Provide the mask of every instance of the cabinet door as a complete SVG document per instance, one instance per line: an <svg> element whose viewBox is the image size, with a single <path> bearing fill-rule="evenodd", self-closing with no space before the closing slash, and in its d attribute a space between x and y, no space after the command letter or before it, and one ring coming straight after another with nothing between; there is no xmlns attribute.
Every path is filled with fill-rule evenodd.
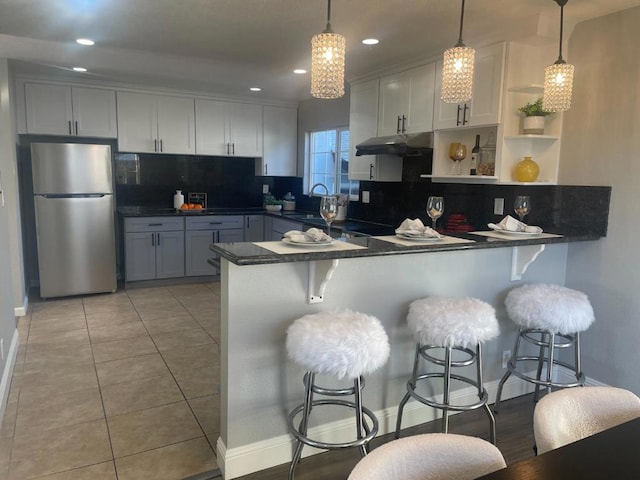
<svg viewBox="0 0 640 480"><path fill-rule="evenodd" d="M234 156L253 157L261 157L263 154L263 141L262 106L258 105L237 103L229 103L227 107L228 133L229 131L228 140L231 145L231 150L230 154Z"/></svg>
<svg viewBox="0 0 640 480"><path fill-rule="evenodd" d="M153 95L125 92L117 92L117 103L118 145L119 151L125 152L154 153L158 150L157 143L158 138L157 131L157 97Z"/></svg>
<svg viewBox="0 0 640 480"><path fill-rule="evenodd" d="M266 106L263 109L263 158L261 175L270 176L296 176L297 167L297 109Z"/></svg>
<svg viewBox="0 0 640 480"><path fill-rule="evenodd" d="M379 90L378 80L376 79L364 83L356 84L351 87L350 102L350 122L349 126L350 134L350 147L349 170L348 175L351 180L372 180L373 170L375 167L376 156L371 155L363 156L356 156L356 145L368 139L377 135L378 101L378 94Z"/></svg>
<svg viewBox="0 0 640 480"><path fill-rule="evenodd" d="M208 263L207 260L216 256L209 248L211 244L215 242L216 230L199 230L197 231L189 231L185 232L185 270L186 276L213 275L217 274L217 269Z"/></svg>
<svg viewBox="0 0 640 480"><path fill-rule="evenodd" d="M402 115L407 116L408 112L409 97L408 78L406 72L398 74L387 76L380 79L379 89L378 118L378 135L383 136L394 135L401 132Z"/></svg>
<svg viewBox="0 0 640 480"><path fill-rule="evenodd" d="M434 130L456 128L462 120L462 111L459 112L459 107L463 110L465 104L461 105L442 102L441 98L442 90L442 69L443 65L440 59L435 66L436 71L435 73L436 77L433 125Z"/></svg>
<svg viewBox="0 0 640 480"><path fill-rule="evenodd" d="M74 121L74 128L75 134L80 136L113 138L117 138L116 96L115 91L101 89L73 87L72 92L73 113Z"/></svg>
<svg viewBox="0 0 640 480"><path fill-rule="evenodd" d="M156 278L160 279L165 278L181 277L185 275L185 254L184 231L172 231L168 232L160 232L156 234L157 241L156 246Z"/></svg>
<svg viewBox="0 0 640 480"><path fill-rule="evenodd" d="M243 241L248 242L257 242L264 241L264 226L265 224L263 215L245 215L244 237Z"/></svg>
<svg viewBox="0 0 640 480"><path fill-rule="evenodd" d="M196 99L195 104L196 130L196 153L206 155L229 155L226 128L225 113L227 102Z"/></svg>
<svg viewBox="0 0 640 480"><path fill-rule="evenodd" d="M409 91L409 96L407 110L405 114L406 118L403 125L404 129L402 133L413 133L433 131L433 120L435 85L435 72L436 66L434 62L411 70L407 72L407 84Z"/></svg>
<svg viewBox="0 0 640 480"><path fill-rule="evenodd" d="M503 75L505 59L505 43L501 43L476 50L474 66L474 88L469 120L469 126L480 126L500 123L501 106L503 85Z"/></svg>
<svg viewBox="0 0 640 480"><path fill-rule="evenodd" d="M127 233L125 236L125 277L127 282L132 281L156 279L156 252L155 248L156 240L156 232L143 232L141 233Z"/></svg>
<svg viewBox="0 0 640 480"><path fill-rule="evenodd" d="M158 138L159 144L158 151L162 153L175 154L195 154L195 121L194 100L187 98L161 96L157 98L158 126Z"/></svg>
<svg viewBox="0 0 640 480"><path fill-rule="evenodd" d="M73 134L72 126L73 118L71 88L66 86L25 83L25 90L27 133L34 134L69 135Z"/></svg>

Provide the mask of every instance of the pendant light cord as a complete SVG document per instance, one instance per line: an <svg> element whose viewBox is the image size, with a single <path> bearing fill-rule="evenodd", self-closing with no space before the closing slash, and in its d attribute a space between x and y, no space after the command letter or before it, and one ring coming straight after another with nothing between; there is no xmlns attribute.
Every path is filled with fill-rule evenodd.
<svg viewBox="0 0 640 480"><path fill-rule="evenodd" d="M464 18L465 0L462 0L462 2L460 20L459 37L457 46L464 46L463 39L462 41L463 24Z"/></svg>
<svg viewBox="0 0 640 480"><path fill-rule="evenodd" d="M326 29L327 31L331 31L330 19L331 17L331 0L328 0L327 17L327 22Z"/></svg>
<svg viewBox="0 0 640 480"><path fill-rule="evenodd" d="M559 55L558 60L563 60L562 56L562 52L563 32L563 18L564 4L561 5L560 24L560 32L559 51Z"/></svg>

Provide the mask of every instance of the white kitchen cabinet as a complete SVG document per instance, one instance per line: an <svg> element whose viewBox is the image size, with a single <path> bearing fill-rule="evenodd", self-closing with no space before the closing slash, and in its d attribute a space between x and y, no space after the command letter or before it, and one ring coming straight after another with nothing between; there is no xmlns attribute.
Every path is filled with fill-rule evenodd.
<svg viewBox="0 0 640 480"><path fill-rule="evenodd" d="M272 218L269 239L273 241L277 241L281 240L286 232L293 230L304 230L302 223L282 218Z"/></svg>
<svg viewBox="0 0 640 480"><path fill-rule="evenodd" d="M244 236L244 242L255 242L264 241L265 236L264 229L265 228L264 215L259 214L259 215L245 215Z"/></svg>
<svg viewBox="0 0 640 480"><path fill-rule="evenodd" d="M230 242L242 242L244 235L244 216L231 215L227 216L214 216L186 217L185 248L185 276L215 275L219 273L217 268L208 263L208 259L219 257L210 248L211 243Z"/></svg>
<svg viewBox="0 0 640 480"><path fill-rule="evenodd" d="M297 109L284 107L263 106L263 152L262 159L256 162L256 176L295 176L297 171Z"/></svg>
<svg viewBox="0 0 640 480"><path fill-rule="evenodd" d="M168 217L133 217L135 218L125 218L125 276L126 282L180 277L184 276L184 222L182 218Z"/></svg>
<svg viewBox="0 0 640 480"><path fill-rule="evenodd" d="M195 103L196 121L196 153L204 155L234 156L247 157L261 157L263 153L263 133L262 106L260 105L200 99L196 99Z"/></svg>
<svg viewBox="0 0 640 480"><path fill-rule="evenodd" d="M435 62L400 73L380 78L378 113L378 135L383 136L405 133L415 133L433 130L433 119L435 80Z"/></svg>
<svg viewBox="0 0 640 480"><path fill-rule="evenodd" d="M378 114L379 82L377 78L369 81L352 85L350 96L350 121L349 125L350 135L350 153L348 178L354 180L385 181L400 181L402 174L402 158L398 156L374 155L356 156L356 146L369 138L377 136L378 132Z"/></svg>
<svg viewBox="0 0 640 480"><path fill-rule="evenodd" d="M75 87L60 85L33 83L25 83L25 103L26 133L35 134L113 138L117 137L116 101L115 92L107 89Z"/></svg>
<svg viewBox="0 0 640 480"><path fill-rule="evenodd" d="M436 69L435 104L433 126L435 130L448 129L460 127L473 127L499 124L501 119L501 113L506 45L503 42L488 47L477 49L475 54L473 96L469 102L458 104L449 104L441 101L442 70L442 61L437 62Z"/></svg>
<svg viewBox="0 0 640 480"><path fill-rule="evenodd" d="M117 92L118 120L118 146L120 151L142 153L191 154L195 154L195 124L194 99L178 97L128 92Z"/></svg>

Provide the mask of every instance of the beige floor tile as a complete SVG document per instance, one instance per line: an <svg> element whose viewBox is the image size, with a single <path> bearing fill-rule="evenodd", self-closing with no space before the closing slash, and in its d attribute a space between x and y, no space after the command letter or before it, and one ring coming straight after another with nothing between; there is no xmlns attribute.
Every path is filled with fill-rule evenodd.
<svg viewBox="0 0 640 480"><path fill-rule="evenodd" d="M106 312L87 314L86 317L87 324L89 328L94 327L105 327L111 325L118 325L126 323L136 322L140 320L139 316L133 306L129 306Z"/></svg>
<svg viewBox="0 0 640 480"><path fill-rule="evenodd" d="M21 346L27 343L29 334L31 320L30 316L28 317L24 317L18 322L18 326L19 344Z"/></svg>
<svg viewBox="0 0 640 480"><path fill-rule="evenodd" d="M143 336L147 336L147 331L141 321L137 321L135 322L125 323L116 325L89 327L89 335L92 344L103 343L103 342L121 340L128 338Z"/></svg>
<svg viewBox="0 0 640 480"><path fill-rule="evenodd" d="M171 318L177 316L189 315L188 310L183 305L176 301L175 303L167 304L162 304L154 303L153 305L138 307L136 308L142 320L147 320L159 318Z"/></svg>
<svg viewBox="0 0 640 480"><path fill-rule="evenodd" d="M210 366L215 366L220 364L220 355L218 345L212 343L185 349L168 350L160 353L174 375L179 375L187 373L193 369Z"/></svg>
<svg viewBox="0 0 640 480"><path fill-rule="evenodd" d="M171 375L166 375L161 377L154 377L127 383L123 383L107 386L101 389L104 407L108 418L109 417L185 400L175 381Z"/></svg>
<svg viewBox="0 0 640 480"><path fill-rule="evenodd" d="M171 404L108 418L109 430L114 456L118 458L196 438L201 437L203 433L188 405L185 401Z"/></svg>
<svg viewBox="0 0 640 480"><path fill-rule="evenodd" d="M196 346L214 343L213 339L201 328L160 334L153 334L152 337L157 347L160 352L182 348L191 348Z"/></svg>
<svg viewBox="0 0 640 480"><path fill-rule="evenodd" d="M109 312L115 310L119 310L123 308L132 308L132 304L125 292L121 294L110 294L98 297L88 297L83 299L84 310L88 314L92 314L105 312Z"/></svg>
<svg viewBox="0 0 640 480"><path fill-rule="evenodd" d="M41 334L29 334L27 353L32 352L37 352L48 351L73 346L78 346L89 343L88 329L85 327L81 329Z"/></svg>
<svg viewBox="0 0 640 480"><path fill-rule="evenodd" d="M36 320L32 319L29 334L32 335L47 334L56 332L60 332L72 330L78 330L86 328L86 324L85 315L79 316L69 316L50 319L51 318Z"/></svg>
<svg viewBox="0 0 640 480"><path fill-rule="evenodd" d="M117 480L114 462L112 461L66 471L60 473L38 477L38 480Z"/></svg>
<svg viewBox="0 0 640 480"><path fill-rule="evenodd" d="M99 388L93 388L85 390L55 394L39 397L21 398L18 407L15 428L15 435L23 435L70 425L74 425L104 418L104 414Z"/></svg>
<svg viewBox="0 0 640 480"><path fill-rule="evenodd" d="M189 405L191 406L201 427L208 436L220 432L220 394L195 398L188 400Z"/></svg>
<svg viewBox="0 0 640 480"><path fill-rule="evenodd" d="M176 377L179 386L187 399L211 395L219 393L220 375L220 366L212 366L210 367L197 368Z"/></svg>
<svg viewBox="0 0 640 480"><path fill-rule="evenodd" d="M45 312L53 314L65 313L65 314L82 312L84 314L82 299L78 297L72 298L65 298L57 300L51 300L32 303L32 313L38 313Z"/></svg>
<svg viewBox="0 0 640 480"><path fill-rule="evenodd" d="M187 284L185 285L177 285L168 287L169 291L174 295L179 298L183 296L187 296L205 294L210 294L211 292L210 288L205 284Z"/></svg>
<svg viewBox="0 0 640 480"><path fill-rule="evenodd" d="M116 360L97 364L96 368L99 382L102 387L119 383L125 383L152 377L158 377L170 373L160 354L154 353L148 355Z"/></svg>
<svg viewBox="0 0 640 480"><path fill-rule="evenodd" d="M4 480L8 478L11 454L12 449L13 445L13 438L0 438L0 479Z"/></svg>
<svg viewBox="0 0 640 480"><path fill-rule="evenodd" d="M135 288L127 289L127 294L132 301L138 299L151 297L156 298L162 298L171 295L170 291L168 287L147 287L143 288Z"/></svg>
<svg viewBox="0 0 640 480"><path fill-rule="evenodd" d="M28 353L25 358L23 370L24 374L41 372L55 370L62 368L66 365L81 364L92 365L94 361L90 344L78 346L66 347L54 350Z"/></svg>
<svg viewBox="0 0 640 480"><path fill-rule="evenodd" d="M199 438L123 458L116 459L116 466L119 480L178 480L217 468L213 452L205 438Z"/></svg>
<svg viewBox="0 0 640 480"><path fill-rule="evenodd" d="M40 373L24 374L19 378L20 384L20 401L27 398L40 397L60 393L78 391L93 388L98 386L95 368L93 365L80 365L70 364L54 369L46 369Z"/></svg>
<svg viewBox="0 0 640 480"><path fill-rule="evenodd" d="M55 473L104 462L111 460L111 452L105 419L69 426L27 435L16 436L14 440L10 470L10 479L21 479Z"/></svg>
<svg viewBox="0 0 640 480"><path fill-rule="evenodd" d="M18 406L17 401L16 403L8 404L5 408L4 414L1 425L0 430L0 438L13 438L15 431L15 426L17 415Z"/></svg>
<svg viewBox="0 0 640 480"><path fill-rule="evenodd" d="M172 332L197 328L201 326L189 315L179 315L166 318L162 318L144 319L144 325L150 334L156 334Z"/></svg>
<svg viewBox="0 0 640 480"><path fill-rule="evenodd" d="M96 363L145 355L157 352L157 349L150 336L145 336L135 337L123 340L102 343L93 345L92 348Z"/></svg>

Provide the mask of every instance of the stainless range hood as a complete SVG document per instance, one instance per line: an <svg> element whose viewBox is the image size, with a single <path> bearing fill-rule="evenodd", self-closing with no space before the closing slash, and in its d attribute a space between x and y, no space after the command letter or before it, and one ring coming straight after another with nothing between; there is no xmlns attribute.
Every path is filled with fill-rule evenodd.
<svg viewBox="0 0 640 480"><path fill-rule="evenodd" d="M357 145L356 146L356 156L385 154L403 156L431 154L433 147L433 132L422 132L413 134L400 134L391 136L375 137L369 139Z"/></svg>

